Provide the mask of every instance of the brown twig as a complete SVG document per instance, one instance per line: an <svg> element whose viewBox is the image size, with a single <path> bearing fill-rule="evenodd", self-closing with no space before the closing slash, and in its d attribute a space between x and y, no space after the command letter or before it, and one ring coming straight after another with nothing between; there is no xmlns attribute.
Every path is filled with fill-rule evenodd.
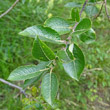
<svg viewBox="0 0 110 110"><path fill-rule="evenodd" d="M12 6L6 11L2 14L0 15L0 19L1 18L10 12L16 5L19 1L20 0L16 0Z"/></svg>
<svg viewBox="0 0 110 110"><path fill-rule="evenodd" d="M105 2L103 1L101 8L99 12L94 18L95 19L99 16L100 16L101 13Z"/></svg>
<svg viewBox="0 0 110 110"><path fill-rule="evenodd" d="M24 89L20 87L7 81L1 78L0 77L0 82L1 82L10 86L19 90L21 90L19 91L25 95L25 97L27 97L27 93L26 95L25 90L22 90Z"/></svg>
<svg viewBox="0 0 110 110"><path fill-rule="evenodd" d="M108 20L110 20L110 18L107 8L107 0L104 0L105 4L105 9Z"/></svg>

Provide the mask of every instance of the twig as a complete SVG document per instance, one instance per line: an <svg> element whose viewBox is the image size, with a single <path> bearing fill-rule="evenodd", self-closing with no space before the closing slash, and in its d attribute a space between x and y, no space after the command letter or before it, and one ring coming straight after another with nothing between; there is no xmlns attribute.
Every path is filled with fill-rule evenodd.
<svg viewBox="0 0 110 110"><path fill-rule="evenodd" d="M80 17L81 17L83 10L84 12L85 7L88 2L88 0L85 0L85 1L82 8L80 12ZM78 24L78 22L74 25L73 29L73 33Z"/></svg>
<svg viewBox="0 0 110 110"><path fill-rule="evenodd" d="M1 18L10 12L16 5L19 1L20 0L16 0L12 6L6 11L2 14L0 15L0 19Z"/></svg>
<svg viewBox="0 0 110 110"><path fill-rule="evenodd" d="M84 11L85 7L88 2L88 0L85 0L85 1L82 8L80 12L80 16L81 16L83 11Z"/></svg>
<svg viewBox="0 0 110 110"><path fill-rule="evenodd" d="M101 8L99 12L94 18L95 19L99 16L100 16L101 13L105 2L103 1Z"/></svg>
<svg viewBox="0 0 110 110"><path fill-rule="evenodd" d="M107 8L107 0L104 0L105 4L105 8L106 14L108 18L109 21L110 19L110 18Z"/></svg>
<svg viewBox="0 0 110 110"><path fill-rule="evenodd" d="M19 91L25 95L25 97L27 97L27 93L26 95L25 90L22 90L24 89L20 87L7 81L1 78L0 77L0 82L1 82L10 86L19 90L21 90Z"/></svg>

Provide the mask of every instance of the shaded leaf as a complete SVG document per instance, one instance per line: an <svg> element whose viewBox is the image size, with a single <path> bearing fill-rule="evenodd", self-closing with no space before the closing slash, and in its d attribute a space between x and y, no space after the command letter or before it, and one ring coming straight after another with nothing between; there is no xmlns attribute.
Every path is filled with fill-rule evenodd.
<svg viewBox="0 0 110 110"><path fill-rule="evenodd" d="M51 105L53 105L55 98L57 94L58 88L58 81L56 75L52 73L53 74L46 74L43 79L42 81L41 88L41 92L46 102L47 102Z"/></svg>
<svg viewBox="0 0 110 110"><path fill-rule="evenodd" d="M39 74L38 76L31 79L29 79L25 80L23 87L25 88L29 86L38 81L41 77L43 73Z"/></svg>
<svg viewBox="0 0 110 110"><path fill-rule="evenodd" d="M54 30L48 27L44 27L39 25L40 26L34 26L26 28L25 30L19 33L20 35L24 36L33 37L31 38L36 38L36 36L39 36L40 39L47 42L55 43L60 44L64 43L65 42L61 41L59 34Z"/></svg>
<svg viewBox="0 0 110 110"><path fill-rule="evenodd" d="M74 8L81 7L81 4L74 2L69 2L64 6L67 7Z"/></svg>
<svg viewBox="0 0 110 110"><path fill-rule="evenodd" d="M62 18L57 17L53 17L48 19L47 19L45 23L45 26L49 27L53 29L61 35L68 33L71 31L70 26L68 22Z"/></svg>
<svg viewBox="0 0 110 110"><path fill-rule="evenodd" d="M92 17L98 14L99 11L97 7L92 5L87 6L85 7L85 11L87 15L87 16Z"/></svg>
<svg viewBox="0 0 110 110"><path fill-rule="evenodd" d="M37 37L36 38L33 45L32 54L36 59L44 61L47 61L55 59L55 55L51 49L43 42Z"/></svg>
<svg viewBox="0 0 110 110"><path fill-rule="evenodd" d="M91 28L90 30L84 33L79 35L80 40L88 44L93 42L95 40L96 36L95 31Z"/></svg>

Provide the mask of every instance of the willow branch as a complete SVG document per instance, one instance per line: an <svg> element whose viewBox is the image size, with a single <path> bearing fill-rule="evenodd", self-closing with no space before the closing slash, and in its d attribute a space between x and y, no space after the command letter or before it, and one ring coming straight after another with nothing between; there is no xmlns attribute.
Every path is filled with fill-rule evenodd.
<svg viewBox="0 0 110 110"><path fill-rule="evenodd" d="M16 5L19 1L20 0L16 0L12 6L6 11L2 14L0 15L0 19L1 18L10 12Z"/></svg>
<svg viewBox="0 0 110 110"><path fill-rule="evenodd" d="M1 78L0 77L0 82L4 83L5 84L9 85L9 86L17 89L27 97L27 93L26 95L25 90L22 90L24 89L20 87L7 81Z"/></svg>
<svg viewBox="0 0 110 110"><path fill-rule="evenodd" d="M109 21L110 19L110 18L107 8L107 0L104 0L105 4L105 8L106 14L108 18Z"/></svg>

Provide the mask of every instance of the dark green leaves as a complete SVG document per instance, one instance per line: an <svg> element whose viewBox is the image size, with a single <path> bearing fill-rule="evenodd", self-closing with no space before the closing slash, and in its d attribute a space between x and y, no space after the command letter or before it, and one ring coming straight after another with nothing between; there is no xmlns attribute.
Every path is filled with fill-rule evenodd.
<svg viewBox="0 0 110 110"><path fill-rule="evenodd" d="M76 34L81 34L87 31L91 28L91 20L87 18L85 18L80 21L75 29L73 34L78 35Z"/></svg>
<svg viewBox="0 0 110 110"><path fill-rule="evenodd" d="M67 58L65 57L61 57L61 54L59 58L62 60L63 60L63 65L64 69L68 75L72 78L76 80L79 80L81 74L84 68L85 63L84 56L82 52L79 47L75 44L71 44L68 48L70 48L70 52L72 52L74 56L72 57L75 59L72 60L68 53L65 52L65 56L67 56Z"/></svg>
<svg viewBox="0 0 110 110"><path fill-rule="evenodd" d="M80 40L88 44L93 42L95 40L96 36L95 31L91 28L90 30L84 33L79 35Z"/></svg>
<svg viewBox="0 0 110 110"><path fill-rule="evenodd" d="M71 17L73 21L75 21L79 22L80 21L80 17L78 9L73 8L71 12Z"/></svg>
<svg viewBox="0 0 110 110"><path fill-rule="evenodd" d="M51 106L54 102L54 100L57 94L58 88L58 83L56 75L52 73L53 74L46 74L43 79L42 82L41 88L41 92L46 102L48 102Z"/></svg>
<svg viewBox="0 0 110 110"><path fill-rule="evenodd" d="M49 27L53 29L61 35L65 34L70 32L70 28L69 23L65 20L61 18L57 17L54 17L47 19L45 23L45 26Z"/></svg>
<svg viewBox="0 0 110 110"><path fill-rule="evenodd" d="M99 11L97 7L92 5L88 6L85 7L85 11L87 15L87 16L92 17L98 14Z"/></svg>
<svg viewBox="0 0 110 110"><path fill-rule="evenodd" d="M13 81L22 80L30 79L36 77L40 75L45 71L49 69L47 67L45 67L51 63L49 62L41 62L41 63L37 65L33 65L23 66L17 68L13 71L11 73L8 79Z"/></svg>
<svg viewBox="0 0 110 110"><path fill-rule="evenodd" d="M76 8L81 6L81 4L74 2L68 2L65 6L65 7Z"/></svg>
<svg viewBox="0 0 110 110"><path fill-rule="evenodd" d="M35 26L29 27L23 31L19 33L20 35L25 36L36 38L38 35L41 40L53 43L61 44L65 42L61 41L60 37L58 33L52 29L48 27L44 27L39 25L40 26Z"/></svg>
<svg viewBox="0 0 110 110"><path fill-rule="evenodd" d="M43 42L37 37L36 36L36 41L35 39L32 51L32 54L36 59L44 61L47 61L55 59L55 55L51 49Z"/></svg>

